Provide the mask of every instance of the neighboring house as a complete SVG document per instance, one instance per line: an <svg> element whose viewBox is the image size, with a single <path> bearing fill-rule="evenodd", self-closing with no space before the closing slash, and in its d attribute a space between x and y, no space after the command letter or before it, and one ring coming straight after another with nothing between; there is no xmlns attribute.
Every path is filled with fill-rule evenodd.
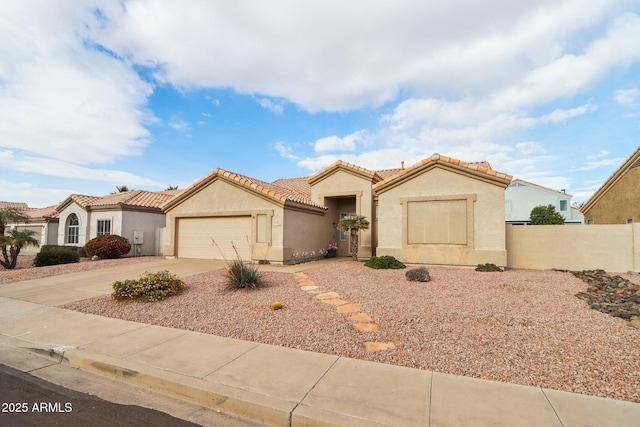
<svg viewBox="0 0 640 427"><path fill-rule="evenodd" d="M51 244L57 244L58 226L58 214L54 206L42 208L29 208L26 203L0 202L0 208L12 207L22 210L28 217L27 223L10 223L6 224L7 228L28 229L34 232L33 236L38 242L38 246L26 246L22 248L22 253L37 253L42 245Z"/></svg>
<svg viewBox="0 0 640 427"><path fill-rule="evenodd" d="M127 238L133 247L129 256L150 255L161 255L164 237L165 215L160 206L173 199L181 191L175 190L156 192L140 190L133 190L99 197L84 195L72 194L59 204L56 208L59 214L59 226L57 240L58 245L82 246L89 240L103 234L115 234Z"/></svg>
<svg viewBox="0 0 640 427"><path fill-rule="evenodd" d="M583 214L587 224L619 224L640 222L640 146L604 183L580 209Z"/></svg>
<svg viewBox="0 0 640 427"><path fill-rule="evenodd" d="M519 179L514 179L510 184L505 191L505 220L507 224L522 225L527 225L531 223L530 218L531 211L537 206L541 205L546 206L551 205L555 207L556 211L562 215L565 220L565 224L584 224L584 216L576 209L571 207L571 200L572 196L564 191L558 191L536 184Z"/></svg>
<svg viewBox="0 0 640 427"><path fill-rule="evenodd" d="M40 246L26 246L22 249L22 253L36 253L40 251L41 246L51 244L57 244L58 235L59 217L55 205L43 208L30 208L25 211L29 218L28 223L16 225L18 229L29 229L35 232L34 236L38 242Z"/></svg>
<svg viewBox="0 0 640 427"><path fill-rule="evenodd" d="M512 177L477 164L471 164L436 154L418 164L405 169L373 171L340 160L310 177L283 179L270 183L217 168L162 207L167 215L165 255L184 258L231 259L237 255L246 260L267 260L277 263L289 263L298 254L327 248L330 243L338 243L338 255L347 256L351 251L347 234L337 229L337 224L342 217L354 214L363 215L371 221L371 229L361 231L358 256L363 258L373 255L393 255L406 262L469 265L487 262L506 265L504 214L504 191Z"/></svg>

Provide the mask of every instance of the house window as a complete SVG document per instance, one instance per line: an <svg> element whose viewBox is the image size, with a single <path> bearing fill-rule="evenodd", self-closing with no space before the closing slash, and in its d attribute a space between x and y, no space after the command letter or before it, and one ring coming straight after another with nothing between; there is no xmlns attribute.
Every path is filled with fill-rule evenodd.
<svg viewBox="0 0 640 427"><path fill-rule="evenodd" d="M97 236L111 234L111 220L98 220L97 223Z"/></svg>
<svg viewBox="0 0 640 427"><path fill-rule="evenodd" d="M256 214L256 243L264 243L268 242L267 225L267 214Z"/></svg>
<svg viewBox="0 0 640 427"><path fill-rule="evenodd" d="M560 200L560 211L567 211L568 209L568 201L566 200Z"/></svg>
<svg viewBox="0 0 640 427"><path fill-rule="evenodd" d="M76 214L71 214L67 220L67 234L66 243L71 244L79 244L79 222L78 218Z"/></svg>
<svg viewBox="0 0 640 427"><path fill-rule="evenodd" d="M343 241L347 241L348 239L348 235L346 231L341 229L340 232L340 240ZM341 213L340 214L340 219L342 219L348 216L348 213L343 213L345 212Z"/></svg>
<svg viewBox="0 0 640 427"><path fill-rule="evenodd" d="M627 224L632 224L634 222L633 218L627 218L626 221Z"/></svg>
<svg viewBox="0 0 640 427"><path fill-rule="evenodd" d="M590 225L594 224L594 219L592 218L588 219L587 220L587 224Z"/></svg>
<svg viewBox="0 0 640 427"><path fill-rule="evenodd" d="M415 201L407 203L407 244L467 244L467 200L433 200L431 201Z"/></svg>

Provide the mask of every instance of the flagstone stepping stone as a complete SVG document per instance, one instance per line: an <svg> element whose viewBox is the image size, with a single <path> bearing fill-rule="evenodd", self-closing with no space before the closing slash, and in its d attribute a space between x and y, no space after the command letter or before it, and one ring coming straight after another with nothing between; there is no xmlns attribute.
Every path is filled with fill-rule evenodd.
<svg viewBox="0 0 640 427"><path fill-rule="evenodd" d="M361 310L362 306L361 304L357 303L347 303L349 304L342 305L338 307L337 307L336 311L340 314L355 313Z"/></svg>
<svg viewBox="0 0 640 427"><path fill-rule="evenodd" d="M325 303L337 306L341 306L345 304L348 304L348 301L337 299L323 299L322 302Z"/></svg>
<svg viewBox="0 0 640 427"><path fill-rule="evenodd" d="M378 324L374 323L354 323L353 326L356 330L364 332L377 332L380 330L380 326Z"/></svg>
<svg viewBox="0 0 640 427"><path fill-rule="evenodd" d="M358 313L360 314L353 315L346 318L346 320L354 322L373 322L373 319L368 315L364 313Z"/></svg>
<svg viewBox="0 0 640 427"><path fill-rule="evenodd" d="M334 299L339 297L340 296L338 293L334 292L325 292L327 293L320 294L315 297L318 299Z"/></svg>
<svg viewBox="0 0 640 427"><path fill-rule="evenodd" d="M367 351L372 352L376 352L391 349L395 349L396 347L394 343L392 342L365 342L365 347Z"/></svg>
<svg viewBox="0 0 640 427"><path fill-rule="evenodd" d="M318 286L308 285L310 286L303 286L302 285L301 290L308 291L318 289Z"/></svg>

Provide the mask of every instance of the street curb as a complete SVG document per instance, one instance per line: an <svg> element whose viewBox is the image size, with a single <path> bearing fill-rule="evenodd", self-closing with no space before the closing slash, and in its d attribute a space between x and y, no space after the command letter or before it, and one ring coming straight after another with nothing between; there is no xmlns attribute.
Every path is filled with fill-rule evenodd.
<svg viewBox="0 0 640 427"><path fill-rule="evenodd" d="M265 424L277 426L286 426L291 425L291 415L300 402L293 402L209 381L199 378L182 375L148 366L78 349L69 349L63 352L58 352L52 349L28 349L37 354L54 358L72 367L91 372L136 386L142 387L190 402Z"/></svg>

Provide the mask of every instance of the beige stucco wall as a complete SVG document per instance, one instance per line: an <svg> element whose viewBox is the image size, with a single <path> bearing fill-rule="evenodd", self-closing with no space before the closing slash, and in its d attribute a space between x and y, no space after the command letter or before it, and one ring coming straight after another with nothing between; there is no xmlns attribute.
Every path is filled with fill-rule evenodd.
<svg viewBox="0 0 640 427"><path fill-rule="evenodd" d="M79 235L77 244L70 244L70 246L83 246L89 239L90 241L89 234L90 218L88 212L81 207L76 203L72 203L59 213L59 223L57 245L66 245L65 237L67 226L67 219L73 212L77 215L79 222Z"/></svg>
<svg viewBox="0 0 640 427"><path fill-rule="evenodd" d="M283 258L283 207L245 188L240 184L236 185L219 177L197 192L173 207L166 212L166 230L164 252L165 256L175 256L175 245L176 238L175 227L176 218L201 217L207 217L229 215L252 215L255 223L255 213L273 210L270 248L266 248L264 244L254 244L252 259L258 260L263 259L266 252L268 261L281 262ZM229 254L229 259L233 259L233 254Z"/></svg>
<svg viewBox="0 0 640 427"><path fill-rule="evenodd" d="M584 212L585 223L590 219L594 219L594 224L625 224L627 219L631 218L636 222L640 222L640 167L636 167L628 171L588 210Z"/></svg>
<svg viewBox="0 0 640 427"><path fill-rule="evenodd" d="M633 224L617 224L613 225L592 225L578 226L572 225L506 226L507 246L508 257L507 266L512 268L545 269L557 268L570 270L603 269L610 272L638 271L640 267L640 226Z"/></svg>
<svg viewBox="0 0 640 427"><path fill-rule="evenodd" d="M130 255L136 255L134 252L134 231L143 231L143 242L140 246L140 251L139 256L150 255L159 255L156 251L156 228L165 227L166 220L164 213L133 211L121 211L121 236L127 238L132 245L132 249Z"/></svg>
<svg viewBox="0 0 640 427"><path fill-rule="evenodd" d="M365 216L371 224L373 217L372 180L365 175L361 175L346 168L339 168L311 186L311 194L313 202L329 207L326 220L330 227L325 231L325 235L335 235L334 241L325 243L339 243L339 256L348 256L348 241L339 242L339 233L332 231L332 223L338 223L340 212L353 208L356 214ZM372 228L360 232L358 256L363 259L372 256ZM340 203L340 199L335 199L336 203L331 203L332 198L350 197L354 197L351 202L345 201Z"/></svg>
<svg viewBox="0 0 640 427"><path fill-rule="evenodd" d="M303 252L311 253L313 250L316 254L321 250L326 249L329 244L335 241L335 235L332 231L330 218L325 214L315 214L294 210L286 209L284 212L284 219L286 226L283 231L285 244L283 253L284 257L283 262L287 263L293 260L293 252L299 255Z"/></svg>
<svg viewBox="0 0 640 427"><path fill-rule="evenodd" d="M379 193L378 241L377 256L392 255L404 262L413 263L462 265L476 265L480 263L492 263L503 266L507 263L505 244L504 209L504 187L442 168L436 167L415 175L395 187ZM466 245L430 244L406 244L406 203L408 199L437 198L467 199L467 213L468 239Z"/></svg>

